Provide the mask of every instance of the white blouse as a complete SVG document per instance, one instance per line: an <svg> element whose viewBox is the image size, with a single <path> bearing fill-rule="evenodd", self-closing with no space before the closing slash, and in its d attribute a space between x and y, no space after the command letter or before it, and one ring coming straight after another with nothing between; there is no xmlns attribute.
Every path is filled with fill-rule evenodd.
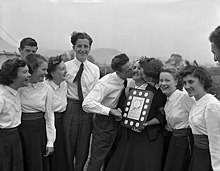
<svg viewBox="0 0 220 171"><path fill-rule="evenodd" d="M5 85L1 85L0 88L0 128L2 129L9 128L13 128L18 126L21 122L21 109L20 98L18 92L10 87Z"/></svg>
<svg viewBox="0 0 220 171"><path fill-rule="evenodd" d="M209 146L211 157L211 161L212 167L214 171L219 171L220 169L220 102L214 96L210 94L206 94L195 103L192 108L190 112L189 119L189 123L193 134L204 134L208 136Z"/></svg>
<svg viewBox="0 0 220 171"><path fill-rule="evenodd" d="M192 98L188 96L187 92L181 91L177 89L173 93L167 100L167 101L164 107L166 119L167 121L166 129L169 131L172 131L172 129L179 129L188 128L189 126L188 120L189 114L191 108L195 102L196 101Z"/></svg>
<svg viewBox="0 0 220 171"><path fill-rule="evenodd" d="M54 82L50 80L46 80L45 82L49 87L51 90L53 94L52 101L52 108L54 112L64 112L66 110L67 102L67 83L64 81L63 80L59 86L54 83Z"/></svg>
<svg viewBox="0 0 220 171"><path fill-rule="evenodd" d="M52 109L52 92L48 85L43 82L39 82L35 84L30 84L26 87L23 87L19 89L19 91L21 102L21 106L22 112L26 113L45 112L45 115L44 115L46 123L47 139L47 146L49 147L53 147L53 144L55 140L56 134L56 132L54 122L54 112Z"/></svg>

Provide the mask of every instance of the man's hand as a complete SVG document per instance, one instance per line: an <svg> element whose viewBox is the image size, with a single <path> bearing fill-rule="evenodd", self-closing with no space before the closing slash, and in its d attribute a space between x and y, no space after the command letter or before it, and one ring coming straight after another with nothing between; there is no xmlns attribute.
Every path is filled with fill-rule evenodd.
<svg viewBox="0 0 220 171"><path fill-rule="evenodd" d="M120 119L121 120L122 119L122 115L121 110L117 109L118 110L114 109L110 109L109 114L110 115L114 116L117 120Z"/></svg>
<svg viewBox="0 0 220 171"><path fill-rule="evenodd" d="M54 150L54 147L46 147L46 154L43 156L46 157L52 154Z"/></svg>

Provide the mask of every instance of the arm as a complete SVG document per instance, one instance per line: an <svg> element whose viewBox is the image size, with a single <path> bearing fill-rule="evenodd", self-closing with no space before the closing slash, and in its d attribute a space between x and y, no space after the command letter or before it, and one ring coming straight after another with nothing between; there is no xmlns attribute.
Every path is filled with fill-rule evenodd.
<svg viewBox="0 0 220 171"><path fill-rule="evenodd" d="M45 117L46 125L47 141L46 149L46 153L45 157L46 156L50 155L53 151L54 149L53 150L53 145L55 141L56 135L55 122L54 115L54 111L52 109L52 93L48 86L47 89L47 95L46 104Z"/></svg>
<svg viewBox="0 0 220 171"><path fill-rule="evenodd" d="M97 83L95 86L86 97L83 102L82 106L84 111L88 112L89 113L95 113L105 115L109 115L110 109L110 108L103 105L101 103L106 96L108 95L108 91L107 87L100 83Z"/></svg>
<svg viewBox="0 0 220 171"><path fill-rule="evenodd" d="M205 118L207 129L208 138L209 142L209 146L211 158L211 164L214 171L220 170L220 132L220 104L218 103L219 104L214 104L208 105L205 111Z"/></svg>

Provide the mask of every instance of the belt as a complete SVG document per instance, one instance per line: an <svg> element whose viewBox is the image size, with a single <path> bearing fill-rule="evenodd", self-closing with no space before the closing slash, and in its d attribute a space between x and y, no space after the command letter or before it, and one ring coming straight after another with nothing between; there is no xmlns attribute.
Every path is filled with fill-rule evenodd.
<svg viewBox="0 0 220 171"><path fill-rule="evenodd" d="M199 135L201 134L193 134L194 142L195 146L196 146L201 149L208 149L209 147L209 145L208 136L203 134Z"/></svg>
<svg viewBox="0 0 220 171"><path fill-rule="evenodd" d="M12 132L17 131L17 127L13 127L15 128L0 128L0 132Z"/></svg>
<svg viewBox="0 0 220 171"><path fill-rule="evenodd" d="M173 129L173 136L180 137L184 136L188 136L192 134L191 129L189 128L184 128L182 129Z"/></svg>
<svg viewBox="0 0 220 171"><path fill-rule="evenodd" d="M62 118L64 112L54 112L55 118L58 119Z"/></svg>
<svg viewBox="0 0 220 171"><path fill-rule="evenodd" d="M34 113L22 113L22 115L21 119L24 120L34 120L42 118L44 116L44 112L36 112Z"/></svg>

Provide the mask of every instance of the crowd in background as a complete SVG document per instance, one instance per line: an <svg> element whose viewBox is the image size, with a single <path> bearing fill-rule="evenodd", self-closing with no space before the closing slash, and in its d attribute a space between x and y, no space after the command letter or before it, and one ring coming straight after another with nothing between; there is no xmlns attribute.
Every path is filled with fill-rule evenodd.
<svg viewBox="0 0 220 171"><path fill-rule="evenodd" d="M55 56L48 59L37 53L38 48L37 41L29 37L22 39L19 49L20 58L9 59L3 63L0 72L0 171L7 171L96 171L187 171L220 171L220 101L209 91L212 86L212 79L207 70L195 63L186 65L180 68L169 65L164 65L159 59L147 57L141 57L134 62L130 61L128 56L124 53L116 55L111 62L111 67L113 71L100 78L100 72L99 67L87 60L94 40L85 32L72 32L71 37L71 43L76 58L64 62L63 56ZM214 60L220 63L220 25L210 35L211 50L214 55Z"/></svg>

